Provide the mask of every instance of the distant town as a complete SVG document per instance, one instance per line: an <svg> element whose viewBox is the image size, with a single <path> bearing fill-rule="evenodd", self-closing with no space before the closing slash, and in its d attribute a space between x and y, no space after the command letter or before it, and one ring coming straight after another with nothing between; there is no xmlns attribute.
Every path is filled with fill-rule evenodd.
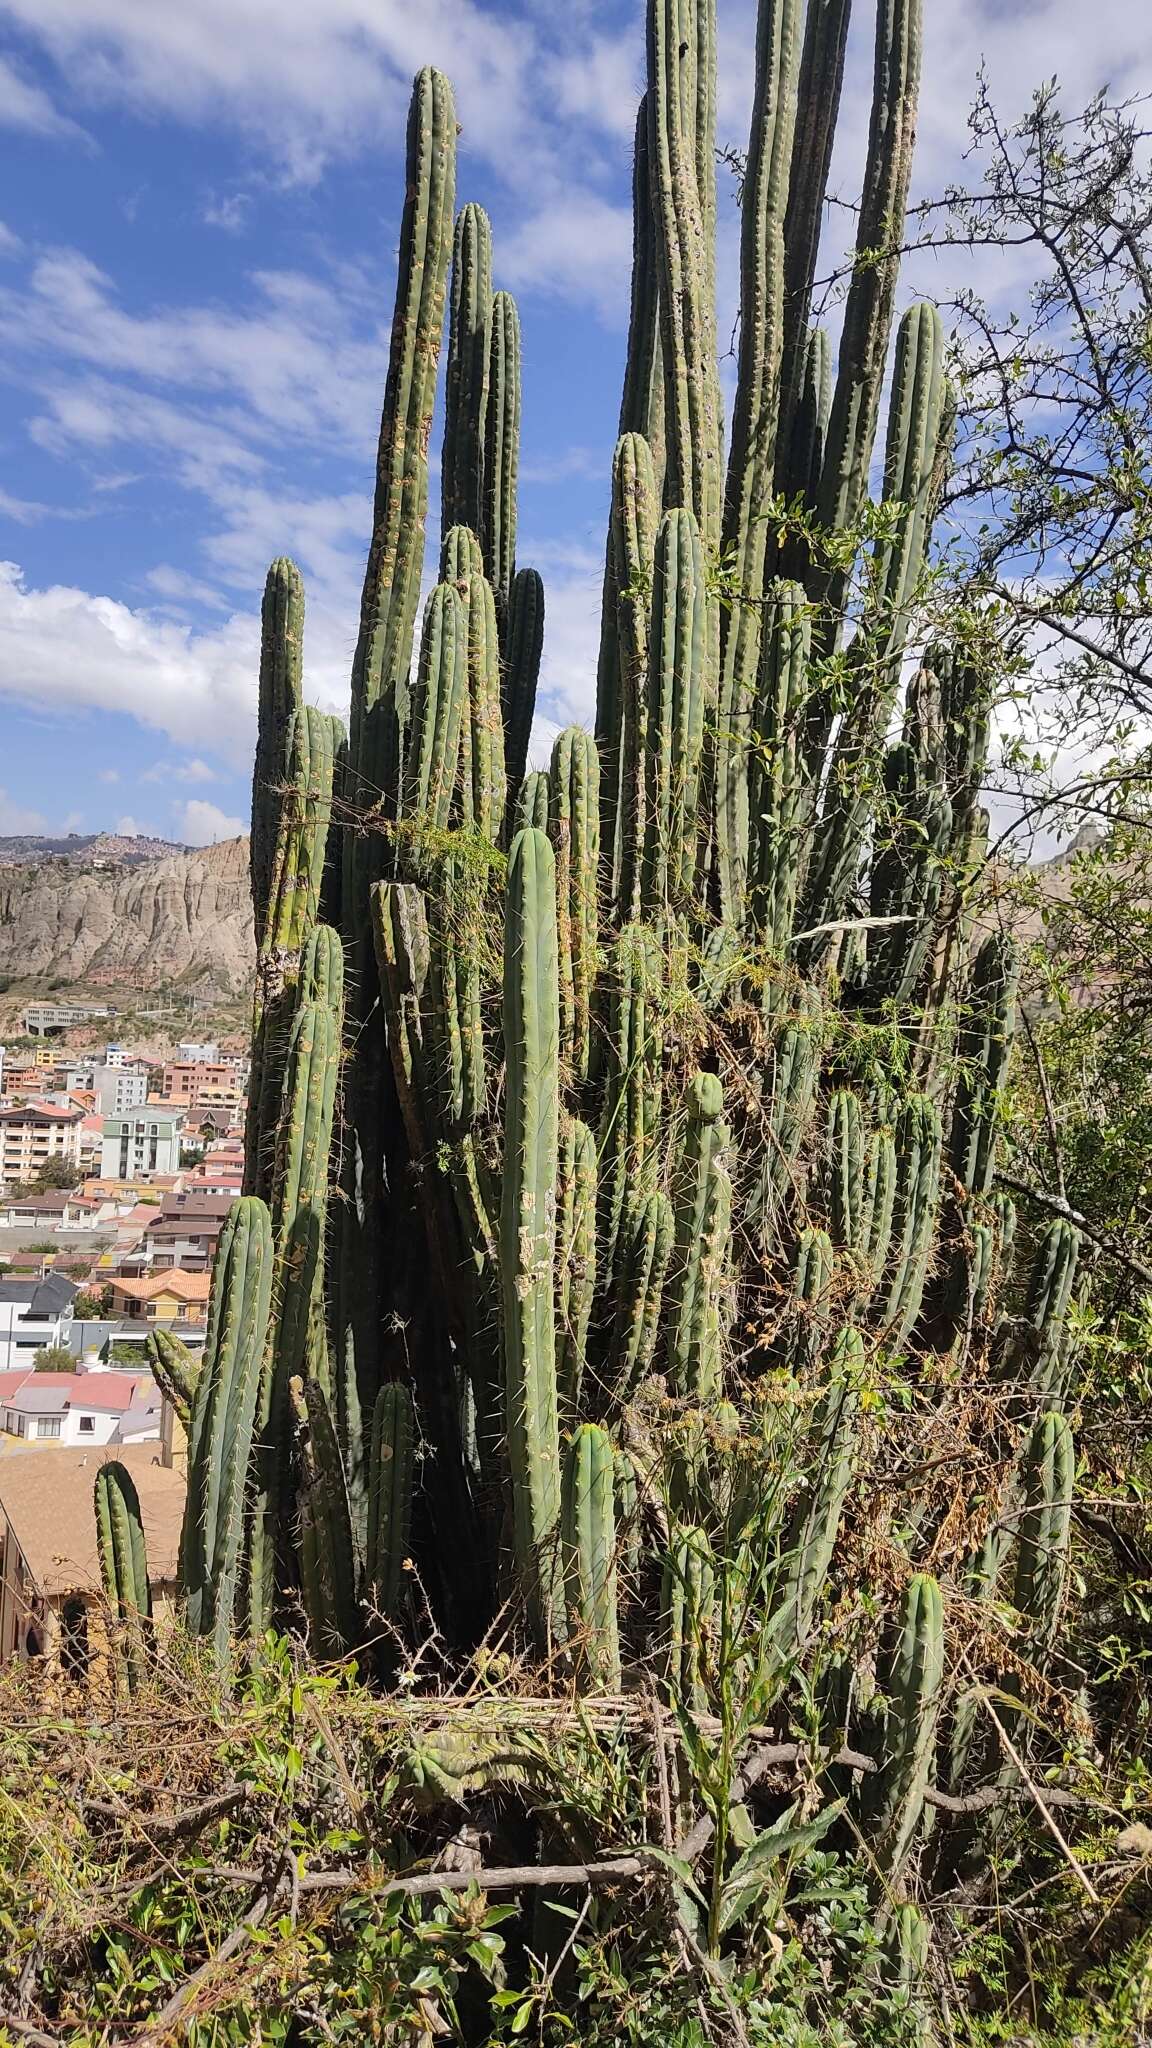
<svg viewBox="0 0 1152 2048"><path fill-rule="evenodd" d="M176 1040L161 1059L115 1037L116 1010L109 1004L30 1002L22 1014L20 1039L0 1048L0 1659L41 1650L54 1635L53 1614L64 1596L90 1596L96 1569L84 1536L96 1463L111 1452L156 1473L150 1483L158 1511L177 1528L183 1493L183 1431L152 1376L146 1349L150 1330L172 1331L194 1354L204 1346L211 1263L229 1206L241 1190L248 1056L239 1043ZM59 1553L73 1520L78 1531L64 1574Z"/></svg>

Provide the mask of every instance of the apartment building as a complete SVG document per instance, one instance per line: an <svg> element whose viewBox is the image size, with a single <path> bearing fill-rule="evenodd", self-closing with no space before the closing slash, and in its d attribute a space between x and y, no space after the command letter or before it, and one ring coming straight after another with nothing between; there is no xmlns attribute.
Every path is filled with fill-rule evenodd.
<svg viewBox="0 0 1152 2048"><path fill-rule="evenodd" d="M145 1103L120 1115L105 1119L101 1158L101 1176L126 1181L138 1175L173 1175L178 1171L184 1126L183 1109Z"/></svg>
<svg viewBox="0 0 1152 2048"><path fill-rule="evenodd" d="M80 1167L80 1128L83 1118L82 1110L38 1103L0 1109L0 1186L7 1187L31 1181L48 1161L57 1159Z"/></svg>
<svg viewBox="0 0 1152 2048"><path fill-rule="evenodd" d="M237 1076L234 1068L222 1062L196 1061L175 1061L163 1069L163 1094L167 1101L186 1103L193 1116L203 1107L214 1106L237 1099Z"/></svg>

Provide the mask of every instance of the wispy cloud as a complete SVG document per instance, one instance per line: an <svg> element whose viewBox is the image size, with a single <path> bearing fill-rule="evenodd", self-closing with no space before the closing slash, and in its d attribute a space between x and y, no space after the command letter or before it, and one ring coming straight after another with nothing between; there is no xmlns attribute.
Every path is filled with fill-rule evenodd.
<svg viewBox="0 0 1152 2048"><path fill-rule="evenodd" d="M244 821L237 817L228 815L218 805L203 799L190 799L176 811L178 837L185 844L198 847L237 837L246 831L247 827Z"/></svg>
<svg viewBox="0 0 1152 2048"><path fill-rule="evenodd" d="M78 142L89 148L94 147L92 140L81 126L59 112L48 94L37 84L23 76L7 58L0 56L0 126L25 131L50 138Z"/></svg>

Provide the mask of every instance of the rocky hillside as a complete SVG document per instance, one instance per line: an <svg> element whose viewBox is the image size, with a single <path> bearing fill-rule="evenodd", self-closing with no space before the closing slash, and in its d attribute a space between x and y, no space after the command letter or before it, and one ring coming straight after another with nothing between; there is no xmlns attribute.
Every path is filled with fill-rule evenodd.
<svg viewBox="0 0 1152 2048"><path fill-rule="evenodd" d="M183 846L142 835L130 836L110 833L84 834L71 833L65 836L23 835L0 836L0 866L37 865L50 859L66 861L74 866L133 867L158 860L168 855L187 851Z"/></svg>
<svg viewBox="0 0 1152 2048"><path fill-rule="evenodd" d="M41 992L73 986L157 990L172 987L207 995L234 995L244 990L252 970L253 946L246 838L180 852L127 867L78 867L56 860L0 866L0 978L8 985Z"/></svg>

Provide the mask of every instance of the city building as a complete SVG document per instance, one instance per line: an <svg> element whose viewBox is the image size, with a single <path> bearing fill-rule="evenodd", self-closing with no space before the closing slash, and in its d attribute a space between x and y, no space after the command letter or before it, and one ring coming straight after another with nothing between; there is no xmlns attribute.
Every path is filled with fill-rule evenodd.
<svg viewBox="0 0 1152 2048"><path fill-rule="evenodd" d="M219 1057L218 1046L215 1042L180 1042L177 1048L177 1060L181 1063L216 1063Z"/></svg>
<svg viewBox="0 0 1152 2048"><path fill-rule="evenodd" d="M33 1367L35 1353L41 1348L69 1347L76 1286L63 1275L50 1271L41 1276L31 1275L22 1278L10 1273L0 1277L0 1371L16 1368L27 1371Z"/></svg>
<svg viewBox="0 0 1152 2048"><path fill-rule="evenodd" d="M30 1102L29 1104L0 1110L0 1188L31 1182L50 1160L58 1160L79 1167L81 1110Z"/></svg>
<svg viewBox="0 0 1152 2048"><path fill-rule="evenodd" d="M119 1064L115 1066L96 1067L93 1084L97 1104L102 1117L119 1116L145 1102L148 1095L148 1069L142 1065Z"/></svg>
<svg viewBox="0 0 1152 2048"><path fill-rule="evenodd" d="M178 1171L185 1116L181 1109L145 1103L121 1115L105 1119L101 1158L101 1177L125 1180L136 1175L174 1174Z"/></svg>
<svg viewBox="0 0 1152 2048"><path fill-rule="evenodd" d="M92 1492L100 1455L87 1449L60 1447L0 1462L0 1663L15 1657L40 1657L61 1668L65 1676L83 1677L108 1653L107 1620L97 1546ZM117 1446L113 1455L129 1469L139 1497L148 1559L154 1623L163 1627L175 1610L186 1481L176 1462L166 1463L163 1444Z"/></svg>
<svg viewBox="0 0 1152 2048"><path fill-rule="evenodd" d="M179 1320L202 1324L206 1319L210 1277L207 1271L191 1273L174 1268L139 1278L111 1277L108 1283L111 1293L109 1313L112 1317L170 1326Z"/></svg>
<svg viewBox="0 0 1152 2048"><path fill-rule="evenodd" d="M25 1032L30 1035L43 1035L89 1024L96 1020L113 1016L115 1012L111 1005L74 1005L39 1003L25 1007L23 1022Z"/></svg>
<svg viewBox="0 0 1152 2048"><path fill-rule="evenodd" d="M221 1062L180 1060L165 1066L163 1073L163 1094L167 1100L186 1103L193 1115L204 1106L218 1106L225 1101L234 1102L238 1100L237 1074L231 1066Z"/></svg>

